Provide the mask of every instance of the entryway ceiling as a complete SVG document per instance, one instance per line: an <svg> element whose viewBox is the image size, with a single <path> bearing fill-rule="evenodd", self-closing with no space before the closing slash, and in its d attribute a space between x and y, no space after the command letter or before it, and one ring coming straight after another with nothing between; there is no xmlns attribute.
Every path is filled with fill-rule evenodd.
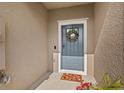
<svg viewBox="0 0 124 93"><path fill-rule="evenodd" d="M92 3L90 2L43 2L44 6L48 9L52 9L61 8L74 6L78 5Z"/></svg>

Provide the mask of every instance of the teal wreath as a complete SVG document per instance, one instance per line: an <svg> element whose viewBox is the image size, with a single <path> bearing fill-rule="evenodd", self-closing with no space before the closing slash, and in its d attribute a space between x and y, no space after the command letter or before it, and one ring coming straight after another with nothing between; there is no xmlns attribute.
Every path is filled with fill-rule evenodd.
<svg viewBox="0 0 124 93"><path fill-rule="evenodd" d="M71 42L76 42L78 39L79 35L78 31L74 29L70 29L67 33L66 36L68 41Z"/></svg>

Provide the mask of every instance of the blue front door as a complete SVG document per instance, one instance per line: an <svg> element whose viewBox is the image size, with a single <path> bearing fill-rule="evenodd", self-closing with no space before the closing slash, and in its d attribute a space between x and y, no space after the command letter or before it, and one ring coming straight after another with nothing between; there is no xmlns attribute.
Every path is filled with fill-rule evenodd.
<svg viewBox="0 0 124 93"><path fill-rule="evenodd" d="M62 41L61 48L62 46L61 50L62 48L61 52L62 50L61 57L61 69L68 70L84 71L84 25L82 24L75 24L71 25L72 24L68 25L62 25L61 28L62 34L61 39Z"/></svg>

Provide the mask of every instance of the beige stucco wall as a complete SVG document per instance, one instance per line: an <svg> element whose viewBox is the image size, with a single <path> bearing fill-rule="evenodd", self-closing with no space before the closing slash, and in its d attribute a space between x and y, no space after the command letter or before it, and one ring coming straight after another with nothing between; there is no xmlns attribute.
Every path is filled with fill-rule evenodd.
<svg viewBox="0 0 124 93"><path fill-rule="evenodd" d="M97 42L98 41L100 32L102 28L105 17L107 12L109 3L105 2L106 3L103 2L101 3L95 3L94 6L94 34L95 32L94 46L95 47L94 50L96 48Z"/></svg>
<svg viewBox="0 0 124 93"><path fill-rule="evenodd" d="M48 28L48 37L49 53L49 70L52 71L52 56L53 52L58 52L58 36L57 20L75 19L82 18L89 18L88 21L88 54L93 54L94 52L94 29L93 31L94 27L93 29L94 13L94 4L87 4L85 5L81 5L73 7L68 8L64 8L51 10L48 11L49 15ZM57 46L57 48L55 51L54 49L54 45ZM91 67L92 67L92 63L90 62L88 62ZM89 59L90 61L90 58Z"/></svg>
<svg viewBox="0 0 124 93"><path fill-rule="evenodd" d="M5 26L4 22L0 17L0 70L5 69Z"/></svg>
<svg viewBox="0 0 124 93"><path fill-rule="evenodd" d="M95 48L94 49L96 50L96 47L99 40L102 27L103 27L104 21L105 18L109 7L109 3L105 3L101 2L103 3L95 3L94 6L94 30L95 34L94 37L95 35L94 46ZM97 78L101 77L100 78L102 77L100 75L102 74L99 72L104 72L105 70L106 69L102 69L100 68L104 68L105 64L104 66L104 63L101 63L95 60L98 58L96 56L96 52L94 58L95 59L94 62L94 74L96 78L97 81ZM99 74L98 75L98 76L95 75Z"/></svg>
<svg viewBox="0 0 124 93"><path fill-rule="evenodd" d="M95 78L97 81L99 83L104 73L108 73L114 78L115 78L120 75L123 80L124 83L124 69L123 71L124 63L124 3L110 3L108 7L107 14L105 16L104 22L100 32L98 41L96 46L95 55L95 59L94 66L95 64L94 70L95 74Z"/></svg>
<svg viewBox="0 0 124 93"><path fill-rule="evenodd" d="M4 21L6 24L6 64L7 74L8 72L11 76L11 80L9 84L7 85L0 85L0 89L26 89L32 85L39 77L44 75L48 70L47 55L47 11L45 7L40 3L0 3L0 18L4 19Z"/></svg>

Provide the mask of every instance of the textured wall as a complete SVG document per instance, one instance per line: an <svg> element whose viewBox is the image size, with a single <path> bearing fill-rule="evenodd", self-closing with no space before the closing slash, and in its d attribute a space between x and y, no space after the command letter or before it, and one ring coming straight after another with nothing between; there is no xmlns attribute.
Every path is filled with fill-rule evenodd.
<svg viewBox="0 0 124 93"><path fill-rule="evenodd" d="M109 3L105 2L106 3L102 2L98 2L100 3L95 3L94 6L94 31L95 35L93 36L95 36L94 41L94 48L95 50L96 46L99 36L100 33L103 25L106 14L108 9Z"/></svg>
<svg viewBox="0 0 124 93"><path fill-rule="evenodd" d="M11 82L7 85L0 85L0 89L26 89L32 85L39 77L43 75L47 72L48 68L47 57L47 11L45 7L40 3L0 3L0 18L4 19L4 20L6 24L6 68L8 72L11 76Z"/></svg>
<svg viewBox="0 0 124 93"><path fill-rule="evenodd" d="M0 70L3 69L5 69L5 24L3 20L1 18L0 21Z"/></svg>
<svg viewBox="0 0 124 93"><path fill-rule="evenodd" d="M95 64L94 62L95 68L94 66L95 77L98 83L105 72L109 73L114 77L121 76L124 82L124 79L124 47L124 3L110 3L109 6L109 8L105 17L104 23L102 27L101 31L96 48L95 53Z"/></svg>

